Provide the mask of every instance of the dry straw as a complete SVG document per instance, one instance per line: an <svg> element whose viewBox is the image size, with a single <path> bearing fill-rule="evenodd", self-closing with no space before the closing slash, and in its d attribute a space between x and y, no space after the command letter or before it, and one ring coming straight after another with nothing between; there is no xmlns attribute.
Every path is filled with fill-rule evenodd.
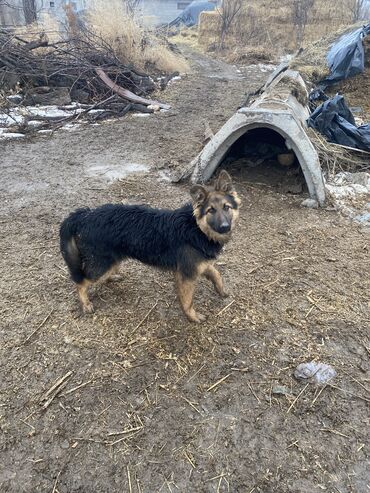
<svg viewBox="0 0 370 493"><path fill-rule="evenodd" d="M159 70L167 73L177 71L182 72L186 72L189 68L185 59L178 54L171 51L164 41L149 33L131 16L127 13L123 2L118 0L112 0L108 3L103 0L95 0L88 14L88 19L92 29L96 34L104 39L113 49L117 57L125 64L131 64L144 70L148 68L154 67Z"/></svg>

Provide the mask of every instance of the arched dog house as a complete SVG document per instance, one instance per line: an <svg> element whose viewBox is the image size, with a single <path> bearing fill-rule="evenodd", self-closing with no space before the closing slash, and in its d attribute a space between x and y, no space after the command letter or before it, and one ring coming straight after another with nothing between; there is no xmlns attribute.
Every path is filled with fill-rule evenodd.
<svg viewBox="0 0 370 493"><path fill-rule="evenodd" d="M325 191L320 162L316 151L305 131L307 118L309 114L305 104L307 100L307 92L304 82L298 73L290 70L282 71L278 69L272 76L265 86L262 93L250 106L241 108L226 123L208 143L192 163L193 174L191 180L195 183L205 182L211 177L234 143L245 134L256 128L264 128L277 133L283 137L286 147L294 152L302 169L310 196L323 206L325 199Z"/></svg>

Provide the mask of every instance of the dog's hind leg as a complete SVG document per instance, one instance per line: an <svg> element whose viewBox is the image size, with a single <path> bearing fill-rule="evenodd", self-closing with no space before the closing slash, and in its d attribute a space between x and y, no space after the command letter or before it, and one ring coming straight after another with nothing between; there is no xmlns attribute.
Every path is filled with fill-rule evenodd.
<svg viewBox="0 0 370 493"><path fill-rule="evenodd" d="M191 278L187 278L180 272L176 272L175 277L178 295L181 307L183 311L189 320L193 322L199 323L205 320L204 316L196 312L193 307L193 297L195 289L197 277Z"/></svg>
<svg viewBox="0 0 370 493"><path fill-rule="evenodd" d="M225 292L224 287L223 281L220 272L211 264L210 263L204 271L203 270L203 275L212 282L214 286L216 291L219 295L223 297L227 297L229 296L227 292Z"/></svg>
<svg viewBox="0 0 370 493"><path fill-rule="evenodd" d="M86 279L84 279L81 283L77 284L77 290L78 294L82 307L84 313L91 313L95 310L94 309L93 305L89 299L88 294L88 288L92 282Z"/></svg>

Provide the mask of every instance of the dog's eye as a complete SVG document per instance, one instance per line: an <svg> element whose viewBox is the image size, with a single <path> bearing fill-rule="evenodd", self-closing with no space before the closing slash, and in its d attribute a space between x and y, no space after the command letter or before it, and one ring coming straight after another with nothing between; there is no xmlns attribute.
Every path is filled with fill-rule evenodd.
<svg viewBox="0 0 370 493"><path fill-rule="evenodd" d="M208 213L214 214L216 211L216 209L214 207L210 207L207 212Z"/></svg>
<svg viewBox="0 0 370 493"><path fill-rule="evenodd" d="M230 205L225 203L223 207L225 209L223 210L227 210L231 209L231 206Z"/></svg>

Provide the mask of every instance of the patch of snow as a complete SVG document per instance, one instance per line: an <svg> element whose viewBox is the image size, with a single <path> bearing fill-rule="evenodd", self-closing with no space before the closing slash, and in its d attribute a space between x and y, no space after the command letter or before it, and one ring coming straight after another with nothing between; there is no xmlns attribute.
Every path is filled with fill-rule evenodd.
<svg viewBox="0 0 370 493"><path fill-rule="evenodd" d="M72 132L78 130L81 126L80 124L76 124L68 123L62 127L63 130Z"/></svg>
<svg viewBox="0 0 370 493"><path fill-rule="evenodd" d="M158 181L170 182L172 181L170 175L169 176L168 172L162 170L158 172L160 173L159 174Z"/></svg>
<svg viewBox="0 0 370 493"><path fill-rule="evenodd" d="M286 62L285 63L290 61L295 56L292 54L284 54L286 55L282 55L279 60L282 63Z"/></svg>
<svg viewBox="0 0 370 493"><path fill-rule="evenodd" d="M81 113L84 110L80 108L76 108L71 111L62 110L55 106L49 105L51 106L27 106L26 110L29 115L34 116L52 118L62 118L72 116L72 115Z"/></svg>
<svg viewBox="0 0 370 493"><path fill-rule="evenodd" d="M147 172L150 168L146 165L138 163L124 163L120 165L103 164L92 166L86 169L87 174L93 177L97 177L110 182L124 178L131 174L136 173L140 173Z"/></svg>
<svg viewBox="0 0 370 493"><path fill-rule="evenodd" d="M260 63L257 65L259 69L263 72L267 72L271 71L271 72L275 70L277 68L276 65L270 64L264 64Z"/></svg>
<svg viewBox="0 0 370 493"><path fill-rule="evenodd" d="M25 135L20 133L6 132L4 133L0 133L0 140L17 139L21 139L25 137Z"/></svg>
<svg viewBox="0 0 370 493"><path fill-rule="evenodd" d="M99 114L105 111L106 110L100 109L93 109L88 112L90 114Z"/></svg>
<svg viewBox="0 0 370 493"><path fill-rule="evenodd" d="M24 118L23 115L19 114L19 112L15 110L11 110L8 114L4 113L0 113L0 125L9 126L22 124L24 122Z"/></svg>
<svg viewBox="0 0 370 493"><path fill-rule="evenodd" d="M45 122L44 122L40 120L31 120L26 124L31 127L36 128L43 126Z"/></svg>

